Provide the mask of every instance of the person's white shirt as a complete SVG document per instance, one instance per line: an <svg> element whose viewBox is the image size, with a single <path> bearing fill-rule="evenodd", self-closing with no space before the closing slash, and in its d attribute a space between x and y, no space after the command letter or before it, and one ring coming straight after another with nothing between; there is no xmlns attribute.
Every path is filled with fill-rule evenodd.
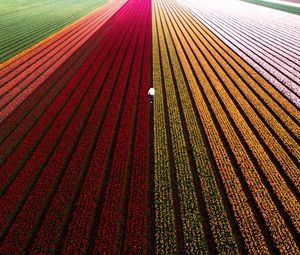
<svg viewBox="0 0 300 255"><path fill-rule="evenodd" d="M155 91L154 88L151 87L148 92L148 95L150 95L154 96L155 95Z"/></svg>

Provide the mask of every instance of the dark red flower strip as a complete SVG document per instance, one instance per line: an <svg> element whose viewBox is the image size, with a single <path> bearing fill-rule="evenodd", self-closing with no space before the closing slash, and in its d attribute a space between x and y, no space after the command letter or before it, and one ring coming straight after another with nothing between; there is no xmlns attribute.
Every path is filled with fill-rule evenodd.
<svg viewBox="0 0 300 255"><path fill-rule="evenodd" d="M129 75L130 75L129 84L124 105L116 142L116 146L113 152L113 157L109 171L110 173L101 212L98 233L94 249L94 253L99 254L116 254L116 239L120 230L120 223L122 215L122 200L124 199L125 189L125 182L128 170L129 158L131 154L131 143L133 132L135 116L137 112L137 98L139 94L139 88L141 63L143 52L143 48L145 33L143 24L146 20L146 16L144 15L139 17L135 17L138 21L139 25L137 42L131 42L136 45L132 53L134 54L134 58ZM138 15L144 14L146 0L136 5L135 8L139 9Z"/></svg>
<svg viewBox="0 0 300 255"><path fill-rule="evenodd" d="M60 66L68 57L67 53L66 55L62 56L59 55L55 57L58 59L52 66L42 67L35 69L35 66L32 66L33 70L28 70L28 72L33 72L33 74L29 76L19 84L16 88L12 90L2 98L0 104L2 109L0 113L0 121L7 117L7 115L11 112L39 86L43 83L45 79ZM39 76L40 74L44 76L36 79L36 76ZM89 36L91 35L86 35Z"/></svg>
<svg viewBox="0 0 300 255"><path fill-rule="evenodd" d="M99 192L83 193L83 191L97 191L106 185L102 182L103 174L108 184L106 191L107 196L103 202L102 214L100 220L99 238L103 238L102 226L112 238L103 244L109 247L108 251L116 251L114 246L119 227L118 220L121 216L121 204L120 197L116 197L112 190L124 197L124 184L131 145L131 139L135 108L137 101L136 97L140 96L139 101L139 107L148 107L146 95L148 84L142 80L140 92L136 87L139 80L136 74L141 65L142 53L141 49L142 40L139 38L137 47L134 42L138 30L136 26L134 36L127 36L120 50L123 54L118 54L118 59L111 69L105 85L113 84L115 78L112 74L116 75L120 70L120 76L112 97L95 149L79 199L75 206L76 210L73 215L67 238L63 244L63 252L79 252L85 250L90 236L91 225L95 217L94 213L99 201ZM63 223L67 220L64 212L68 212L64 206L70 207L70 200L74 200L74 186L79 185L78 174L85 176L75 168L81 165L85 168L86 158L82 155L88 155L95 136L91 137L100 126L96 121L103 116L99 111L103 106L103 99L110 98L108 90L112 88L106 86L106 93L99 97L91 116L89 111L97 94L97 86L93 86L94 90L88 91L80 109L74 102L69 102L63 107L77 106L73 112L70 108L67 113L71 114L71 118L65 117L61 112L52 124L47 124L49 128L36 150L44 149L44 153L34 151L22 171L28 166L33 168L32 173L36 171L36 175L32 184L33 188L28 195L28 199L15 207L20 209L5 237L3 246L8 249L3 252L20 252L30 236L33 226L37 227L38 221L51 199L48 194L55 194L57 183L61 181L49 210L50 214L46 214L42 227L45 238L40 237L38 232L38 240L43 242L37 246L32 246L32 252L41 253L41 247L45 248L45 252L49 252L49 248L55 250L56 242L52 242L54 237L62 238L55 234L61 230L59 221L53 221L52 215ZM141 152L143 156L133 154L133 165L131 190L134 190L133 185L140 181L142 183L145 178L136 167L137 163L144 169L143 164L147 164L147 145L143 149L143 140L135 138L134 153ZM148 138L148 116L138 113L136 129L136 135ZM134 216L138 219L144 219L146 201L140 198L141 207L137 206ZM58 167L64 164L69 151L75 150L66 172ZM125 17L131 15L130 19L138 22L133 12L119 20L122 24L121 29L125 29L129 24L124 25ZM108 171L105 165L109 156L113 154L110 172L106 177L104 171ZM135 12L140 14L144 12L139 1L139 7L134 6ZM133 68L127 90L125 87L130 68ZM97 238L95 247L97 251L103 242ZM57 119L61 119L61 123L66 128L60 129L56 123ZM88 121L84 132L77 143L86 119ZM130 41L125 60L121 60L127 47L128 41ZM57 139L51 146L46 141L53 142L51 138L56 135ZM89 217L78 214L83 208ZM115 151L111 151L112 141L116 141ZM96 166L102 165L102 172L97 172ZM101 75L97 75L95 82L101 82ZM139 192L143 197L146 187L141 186L143 191ZM53 232L49 235L49 227L52 223ZM92 177L98 174L102 175L99 180ZM116 202L116 207L111 207L110 202ZM130 63L135 51L135 61ZM139 248L134 250L140 250L143 244L139 244ZM93 71L86 77L91 78ZM128 212L132 209L129 202ZM36 162L40 162L40 166L35 166ZM140 123L144 118L146 124ZM58 131L58 135L54 133L54 129ZM113 232L109 226L115 227ZM134 243L130 243L129 247L133 247ZM92 205L88 202L93 198ZM74 221L80 218L84 221ZM86 207L90 205L91 211ZM91 82L86 81L86 86ZM77 249L73 244L78 244ZM93 129L89 128L93 123ZM145 221L141 227L145 227ZM139 128L145 129L146 133ZM15 240L20 242L16 245ZM131 240L137 241L135 237ZM147 178L147 169L145 173Z"/></svg>
<svg viewBox="0 0 300 255"><path fill-rule="evenodd" d="M66 83L78 69L92 51L96 47L99 40L93 40L97 37L101 38L102 34L95 34L95 36L91 37L89 41L81 47L78 51L74 53L68 61L63 63L58 70L51 75L32 95L25 100L23 102L5 121L0 123L0 135L1 139L0 152L0 163L3 161L26 134L53 100L60 92L64 88ZM32 114L27 114L34 108ZM42 97L43 99L39 101ZM73 64L76 59L76 62Z"/></svg>
<svg viewBox="0 0 300 255"><path fill-rule="evenodd" d="M4 121L0 123L0 152L1 158L0 163L8 154L5 157L4 153L8 153L7 151L3 151L3 148L10 148L13 146L9 144L2 145L3 141L13 132L18 132L20 138L28 131L35 122L35 118L36 120L50 104L55 97L61 90L65 86L63 86L73 75L87 57L96 46L92 44L92 40L90 40L81 47L51 75L48 79L35 90L32 95L22 102L20 106L15 109L14 113L8 116ZM27 116L33 109L34 109L34 114ZM16 138L16 134L11 136ZM85 52L87 54L82 54ZM76 64L73 63L76 61Z"/></svg>
<svg viewBox="0 0 300 255"><path fill-rule="evenodd" d="M124 248L122 246L123 254L146 254L146 246L145 233L147 233L147 221L148 197L147 193L148 187L148 176L149 168L148 164L149 160L148 155L149 142L148 138L149 132L149 105L147 95L147 91L151 82L151 63L152 65L151 56L151 1L148 1L148 7L146 11L147 15L146 32L146 37L142 67L142 75L138 109L139 109L138 114L136 128L136 133L134 143L134 147L131 182L130 186L128 202L127 218L124 239Z"/></svg>
<svg viewBox="0 0 300 255"><path fill-rule="evenodd" d="M97 101L90 114L85 128L76 147L71 159L67 167L66 171L49 208L45 216L41 227L37 233L31 250L30 251L31 254L38 253L38 251L48 252L52 250L53 251L61 237L63 227L66 223L67 218L70 212L72 203L77 192L81 181L84 175L86 169L85 168L88 162L89 154L99 127L99 124L104 115L104 110L108 102L109 90L112 86L107 86L106 92L108 93L104 94L105 90L101 90L99 96L97 93L91 94L91 97L96 95ZM115 40L115 37L119 36L123 37L125 31L119 26L114 30L110 30L111 32L107 37L107 39ZM100 76L103 76L103 82L105 77L106 72L102 66L101 69ZM113 60L109 59L106 63L108 64ZM100 64L96 62L94 65L97 67ZM119 46L113 44L113 47L118 48ZM63 138L60 143L64 145ZM103 56L100 56L99 60L103 59ZM108 52L108 48L103 51ZM109 43L111 47L113 42ZM123 31L123 34L118 33ZM70 136L73 134L70 131Z"/></svg>
<svg viewBox="0 0 300 255"><path fill-rule="evenodd" d="M9 133L17 126L18 122L20 123L21 121L33 104L32 101L37 102L39 97L41 97L41 94L45 94L45 90L47 92L48 88L53 85L59 76L64 72L63 70L68 68L76 57L77 59L79 55L84 56L87 54L81 54L87 50L90 50L89 40L87 43L73 54L68 61L63 63L56 72L40 86L38 87L37 92L35 91L31 98L29 96L29 100L25 100L22 106L17 108L14 112L14 114L10 115L6 120L0 123L0 143L2 143ZM28 126L33 123L29 122L27 123L21 128L23 130L28 129ZM0 159L1 157L0 164L4 157L5 159L4 152L0 150ZM10 146L5 145L4 148L10 148ZM40 104L38 107L40 108ZM49 98L48 99L50 102Z"/></svg>
<svg viewBox="0 0 300 255"><path fill-rule="evenodd" d="M41 165L43 169L39 176L24 205L18 215L9 229L7 237L3 245L8 248L10 252L17 253L21 252L24 245L33 226L32 222L37 222L43 208L47 203L48 194L53 193L53 187L57 181L57 179L64 173L60 169L66 159L67 156L70 150L71 152L77 137L80 133L81 127L88 116L93 101L99 87L99 83L93 83L85 95L80 107L75 99L66 105L66 107L72 106L78 109L76 113L64 132L55 149L45 166ZM92 78L108 49L102 51L95 62L94 55L90 58L90 61L93 65L91 69L87 72L82 80L80 76L77 81L82 83L81 87L84 88L89 87ZM45 137L46 140L39 145L34 153L39 160L40 156L40 151L46 147L45 151L52 151L48 145L51 141L52 135L47 136L48 132L52 131L50 128ZM33 168L32 164L38 165L36 159L31 165L27 164L29 167ZM14 240L20 240L18 245L14 245ZM16 231L23 228L23 232ZM78 92L78 97L79 97L82 92ZM72 176L65 176L66 179ZM39 171L37 166L35 171ZM102 48L102 44L98 47ZM101 71L104 71L101 67Z"/></svg>
<svg viewBox="0 0 300 255"><path fill-rule="evenodd" d="M63 92L58 95L50 106L45 112L39 120L39 122L30 131L2 166L4 170L8 169L12 175L21 164L24 156L30 148L34 144L40 139L35 137L41 133L42 140L35 149L32 154L16 177L13 183L8 188L4 194L0 199L1 209L1 219L0 223L2 232L5 225L9 224L9 220L12 216L12 213L18 205L19 202L27 191L27 187L33 183L33 179L37 178L41 169L39 164L42 164L49 156L50 152L55 145L66 123L75 112L73 106L77 106L82 95L87 88L83 85L76 87L76 82L80 80L86 69L89 63L92 63L94 59L94 55L91 55L91 57L72 78ZM55 121L50 121L48 124L48 119L51 115L53 111L60 114L57 116L52 117ZM70 100L66 101L70 96L71 96Z"/></svg>
<svg viewBox="0 0 300 255"><path fill-rule="evenodd" d="M116 134L116 126L118 121L120 108L121 107L127 78L134 47L131 42L131 40L135 41L136 34L136 30L133 31L133 26L132 24L130 31L121 47L116 63L122 63L122 66L118 66L114 65L108 78L107 82L113 82L115 74L116 74L120 71L117 85L113 93L97 142L92 159L83 184L80 195L74 207L73 214L68 230L67 235L62 246L61 254L74 253L82 253L86 249L89 238L89 231L92 227L95 211L99 197L101 188L104 185L102 181L105 174L104 172L111 149L113 138ZM129 25L131 21L137 22L132 16L140 10L131 7L126 14L119 17L118 25L125 29ZM129 48L124 60L124 53L129 45ZM117 67L118 69L112 70Z"/></svg>
<svg viewBox="0 0 300 255"><path fill-rule="evenodd" d="M22 125L5 140L5 143L1 144L0 149L1 159L6 156L13 148L14 151L4 163L2 166L3 171L0 172L0 178L1 192L6 185L8 181L14 177L18 171L18 166L22 161L26 160L27 156L34 148L41 138L47 127L51 125L57 115L62 108L64 104L74 90L75 89L71 82L67 86L63 86L63 89L52 102L41 117L42 120L39 119L39 125L32 128L29 133L24 133L22 127L26 129L26 125L30 126L32 118L35 118L36 114L34 110L22 123L24 123L24 126ZM63 84L68 81L70 77L69 73L73 74L73 68L63 76L59 83ZM45 108L44 106L48 104L47 99L50 99L46 97L39 105L41 109ZM77 76L82 74L86 71L82 67L76 74ZM74 65L75 71L83 63L79 62ZM41 133L37 132L37 128L41 126L42 125L44 127L40 129ZM21 138L21 142L15 150L14 145L19 143ZM100 35L95 34L95 36L102 36L100 32ZM93 43L96 44L92 48L97 45L97 41ZM94 40L94 36L91 39L92 42ZM72 76L73 82L75 76ZM37 115L39 112L37 109Z"/></svg>

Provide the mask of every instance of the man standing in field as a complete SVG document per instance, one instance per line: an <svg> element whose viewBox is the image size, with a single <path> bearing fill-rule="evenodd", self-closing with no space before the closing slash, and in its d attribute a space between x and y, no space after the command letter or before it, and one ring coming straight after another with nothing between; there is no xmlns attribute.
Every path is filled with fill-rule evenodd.
<svg viewBox="0 0 300 255"><path fill-rule="evenodd" d="M155 91L153 87L150 87L149 91L148 92L149 99L150 103L153 103L154 99Z"/></svg>

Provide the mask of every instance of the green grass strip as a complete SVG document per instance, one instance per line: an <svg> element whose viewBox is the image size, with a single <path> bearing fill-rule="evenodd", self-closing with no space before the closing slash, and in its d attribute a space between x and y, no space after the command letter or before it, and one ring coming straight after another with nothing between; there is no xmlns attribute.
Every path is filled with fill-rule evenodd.
<svg viewBox="0 0 300 255"><path fill-rule="evenodd" d="M0 31L2 39L0 50L0 63L2 63L19 53L67 26L92 11L96 9L107 2L107 0L43 0L45 1L33 0L29 1L23 0L0 0Z"/></svg>
<svg viewBox="0 0 300 255"><path fill-rule="evenodd" d="M284 4L268 2L261 0L239 0L242 1L252 3L258 5L260 5L266 7L283 11L288 12L294 14L300 15L300 7L293 6L289 6Z"/></svg>

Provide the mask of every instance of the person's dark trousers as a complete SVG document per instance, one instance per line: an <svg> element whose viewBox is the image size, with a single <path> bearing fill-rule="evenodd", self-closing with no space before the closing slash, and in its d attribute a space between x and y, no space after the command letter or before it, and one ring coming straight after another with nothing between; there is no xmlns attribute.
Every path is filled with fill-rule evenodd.
<svg viewBox="0 0 300 255"><path fill-rule="evenodd" d="M154 96L153 95L149 95L149 99L150 103L153 103L154 99Z"/></svg>

